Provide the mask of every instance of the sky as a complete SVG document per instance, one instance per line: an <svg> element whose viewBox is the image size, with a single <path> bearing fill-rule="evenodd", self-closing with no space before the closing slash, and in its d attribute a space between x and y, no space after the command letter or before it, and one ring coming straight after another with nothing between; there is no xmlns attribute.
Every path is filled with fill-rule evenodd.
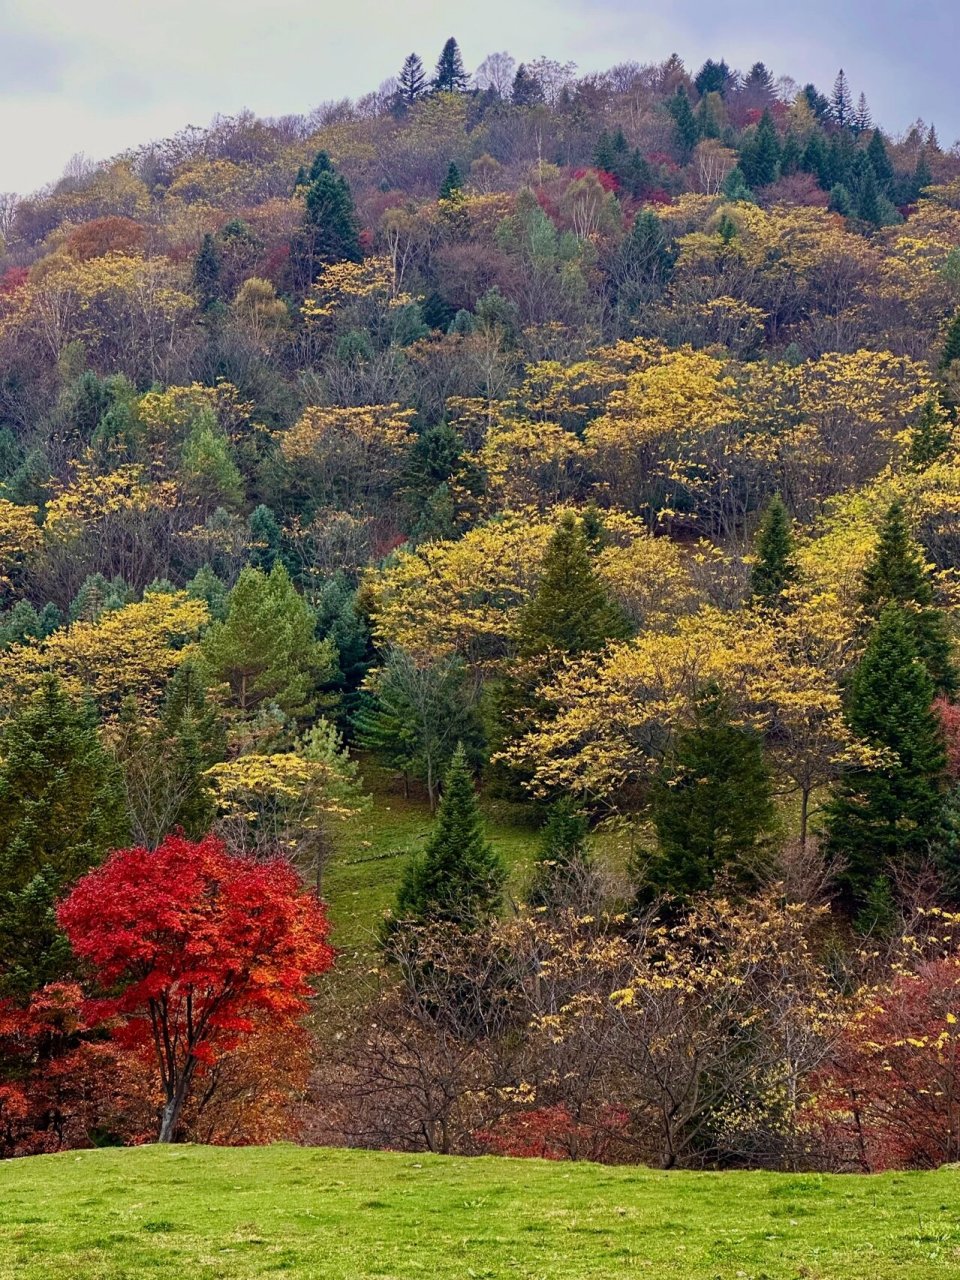
<svg viewBox="0 0 960 1280"><path fill-rule="evenodd" d="M955 70L960 33L960 8L955 0L897 3L887 0L811 0L785 5L775 0L658 0L489 0L467 6L419 0L0 0L0 189L25 193L57 178L72 155L81 152L93 160L248 107L266 117L306 112L325 100L360 96L396 73L406 53L417 50L429 70L447 36L456 35L469 71L493 51L508 50L518 61L542 56L575 62L581 72L601 70L622 61L659 62L676 51L694 72L708 55L743 69L762 59L773 72L829 91L839 67L844 67L855 95L864 90L876 119L895 135L918 117L936 124L944 146L960 137L960 103Z"/></svg>

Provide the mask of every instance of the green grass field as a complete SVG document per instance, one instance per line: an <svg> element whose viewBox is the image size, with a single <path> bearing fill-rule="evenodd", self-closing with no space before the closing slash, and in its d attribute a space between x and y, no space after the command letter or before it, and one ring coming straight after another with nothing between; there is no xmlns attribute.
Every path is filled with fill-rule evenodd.
<svg viewBox="0 0 960 1280"><path fill-rule="evenodd" d="M747 1173L697 1174L488 1158L474 1160L277 1146L270 1148L224 1149L186 1147L85 1151L0 1164L0 1280L131 1280L135 1277L219 1277L239 1280L276 1274L304 1280L508 1277L579 1280L636 1275L664 1280L925 1280L960 1276L960 1172L852 1177Z"/></svg>

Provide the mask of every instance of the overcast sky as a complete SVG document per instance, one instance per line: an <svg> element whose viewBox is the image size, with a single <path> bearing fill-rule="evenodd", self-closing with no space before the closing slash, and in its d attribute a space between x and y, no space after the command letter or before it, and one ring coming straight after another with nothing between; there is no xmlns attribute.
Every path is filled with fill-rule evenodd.
<svg viewBox="0 0 960 1280"><path fill-rule="evenodd" d="M855 94L865 91L876 118L895 133L918 117L936 123L944 145L960 137L960 103L956 67L960 34L960 9L955 0L897 3L892 0L806 0L786 6L775 0L658 0L489 0L463 7L424 0L0 0L0 189L27 192L57 177L74 152L96 159L247 106L263 116L305 112L326 99L361 95L395 73L407 52L415 49L431 68L446 36L457 36L470 71L490 52L505 49L519 59L543 56L575 61L582 72L624 61L657 62L676 50L693 71L710 55L744 69L760 58L776 73L829 90L839 66L844 66Z"/></svg>

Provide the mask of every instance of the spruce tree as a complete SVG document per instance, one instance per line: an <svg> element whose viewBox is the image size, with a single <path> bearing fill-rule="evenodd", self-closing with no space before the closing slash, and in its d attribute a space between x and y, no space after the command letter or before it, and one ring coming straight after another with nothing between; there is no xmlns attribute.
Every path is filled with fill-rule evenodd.
<svg viewBox="0 0 960 1280"><path fill-rule="evenodd" d="M398 77L398 93L401 100L406 106L411 106L427 92L427 83L422 61L416 53L411 53L406 57Z"/></svg>
<svg viewBox="0 0 960 1280"><path fill-rule="evenodd" d="M741 168L737 165L730 172L724 182L722 190L726 199L732 202L743 202L754 203L754 196L752 191L748 186Z"/></svg>
<svg viewBox="0 0 960 1280"><path fill-rule="evenodd" d="M755 545L755 561L752 567L750 582L752 599L759 604L775 608L781 605L784 590L795 575L795 567L792 560L793 544L791 521L786 508L779 494L775 494L769 503L759 528Z"/></svg>
<svg viewBox="0 0 960 1280"><path fill-rule="evenodd" d="M314 279L320 266L343 261L360 262L362 258L358 220L350 187L345 178L336 171L326 152L320 151L316 156L309 174L310 181L305 193L305 226L292 247L296 267L307 284Z"/></svg>
<svg viewBox="0 0 960 1280"><path fill-rule="evenodd" d="M887 755L888 762L849 770L839 782L825 813L830 850L845 863L841 883L849 908L862 907L879 877L917 868L929 857L937 857L943 840L945 748L939 719L931 704L935 686L918 654L911 618L898 603L888 603L881 612L850 686L846 717L852 732L870 747Z"/></svg>
<svg viewBox="0 0 960 1280"><path fill-rule="evenodd" d="M852 124L853 129L858 135L867 131L872 128L872 118L865 94L862 91L859 96L856 108L853 115Z"/></svg>
<svg viewBox="0 0 960 1280"><path fill-rule="evenodd" d="M776 821L770 778L759 735L732 723L726 701L720 690L711 686L699 697L693 725L680 733L652 789L650 807L659 847L646 872L648 888L684 899L712 888L721 872L740 885L749 885L766 863L768 842Z"/></svg>
<svg viewBox="0 0 960 1280"><path fill-rule="evenodd" d="M436 92L459 93L465 91L468 85L468 77L465 71L460 50L455 38L450 37L444 45L437 63L431 88Z"/></svg>
<svg viewBox="0 0 960 1280"><path fill-rule="evenodd" d="M280 525L273 510L264 504L259 504L253 511L248 520L248 528L251 547L250 556L250 564L268 574L281 558L282 535Z"/></svg>
<svg viewBox="0 0 960 1280"><path fill-rule="evenodd" d="M463 180L459 169L455 162L451 161L443 181L439 189L439 200L452 200L462 195Z"/></svg>
<svg viewBox="0 0 960 1280"><path fill-rule="evenodd" d="M495 915L500 908L506 871L502 860L485 838L476 796L463 745L456 749L445 777L443 791L434 826L422 856L413 859L408 865L398 893L395 915L398 921L450 923L467 930L474 929Z"/></svg>
<svg viewBox="0 0 960 1280"><path fill-rule="evenodd" d="M717 62L711 59L707 59L698 72L694 80L695 89L702 98L711 93L717 93L722 97L725 93L731 77L730 69L724 60Z"/></svg>
<svg viewBox="0 0 960 1280"><path fill-rule="evenodd" d="M540 843L529 894L530 906L554 908L577 905L585 873L590 869L589 826L585 814L567 797L556 802L550 809L540 835Z"/></svg>
<svg viewBox="0 0 960 1280"><path fill-rule="evenodd" d="M884 606L891 603L903 606L919 657L938 690L952 694L957 688L958 678L951 654L951 642L944 615L934 607L934 592L920 549L910 534L903 503L895 501L886 513L875 552L865 568L861 598L863 604L873 618L878 618Z"/></svg>
<svg viewBox="0 0 960 1280"><path fill-rule="evenodd" d="M860 219L874 227L883 226L884 218L884 210L879 186L873 168L868 164L861 178L857 199L857 212Z"/></svg>
<svg viewBox="0 0 960 1280"><path fill-rule="evenodd" d="M539 79L529 71L524 63L520 63L515 74L511 91L511 101L514 106L521 107L531 107L541 104L544 98L543 89Z"/></svg>
<svg viewBox="0 0 960 1280"><path fill-rule="evenodd" d="M674 121L674 146L681 164L688 163L701 133L684 87L680 85L667 104L670 113Z"/></svg>
<svg viewBox="0 0 960 1280"><path fill-rule="evenodd" d="M70 950L55 924L54 905L65 889L127 839L129 834L120 771L101 743L95 713L67 697L53 677L48 677L40 691L7 722L0 739L0 990L22 997L43 983L57 980L70 972Z"/></svg>
<svg viewBox="0 0 960 1280"><path fill-rule="evenodd" d="M884 193L888 193L895 177L894 169L890 160L882 133L877 128L873 133L867 148L866 154L874 173L880 190Z"/></svg>
<svg viewBox="0 0 960 1280"><path fill-rule="evenodd" d="M939 362L938 368L941 373L946 372L956 361L960 361L960 309L951 320L947 330L945 339Z"/></svg>
<svg viewBox="0 0 960 1280"><path fill-rule="evenodd" d="M919 471L925 470L945 454L951 442L952 436L946 415L935 398L931 398L925 404L916 427L911 438L909 460L912 467Z"/></svg>
<svg viewBox="0 0 960 1280"><path fill-rule="evenodd" d="M220 298L221 259L213 235L206 232L193 263L193 284L202 310L209 310Z"/></svg>
<svg viewBox="0 0 960 1280"><path fill-rule="evenodd" d="M847 128L852 122L854 113L852 97L845 73L841 67L835 80L831 97L831 113L834 120L841 129Z"/></svg>
<svg viewBox="0 0 960 1280"><path fill-rule="evenodd" d="M739 164L748 185L752 188L767 186L776 181L780 157L780 145L773 119L769 110L765 110L754 134L741 149Z"/></svg>

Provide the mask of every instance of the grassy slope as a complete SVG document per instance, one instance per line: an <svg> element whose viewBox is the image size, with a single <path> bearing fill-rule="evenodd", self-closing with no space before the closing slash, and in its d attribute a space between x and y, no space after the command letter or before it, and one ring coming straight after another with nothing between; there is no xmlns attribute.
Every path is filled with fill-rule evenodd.
<svg viewBox="0 0 960 1280"><path fill-rule="evenodd" d="M0 1280L64 1277L74 1280L116 1280L154 1276L253 1278L278 1273L307 1280L350 1280L354 1277L526 1277L600 1280L626 1274L669 1280L843 1280L960 1277L960 1174L954 1172L843 1178L746 1173L692 1174L529 1161L430 1157L278 1147L235 1150L184 1147L89 1151L0 1164Z"/></svg>

